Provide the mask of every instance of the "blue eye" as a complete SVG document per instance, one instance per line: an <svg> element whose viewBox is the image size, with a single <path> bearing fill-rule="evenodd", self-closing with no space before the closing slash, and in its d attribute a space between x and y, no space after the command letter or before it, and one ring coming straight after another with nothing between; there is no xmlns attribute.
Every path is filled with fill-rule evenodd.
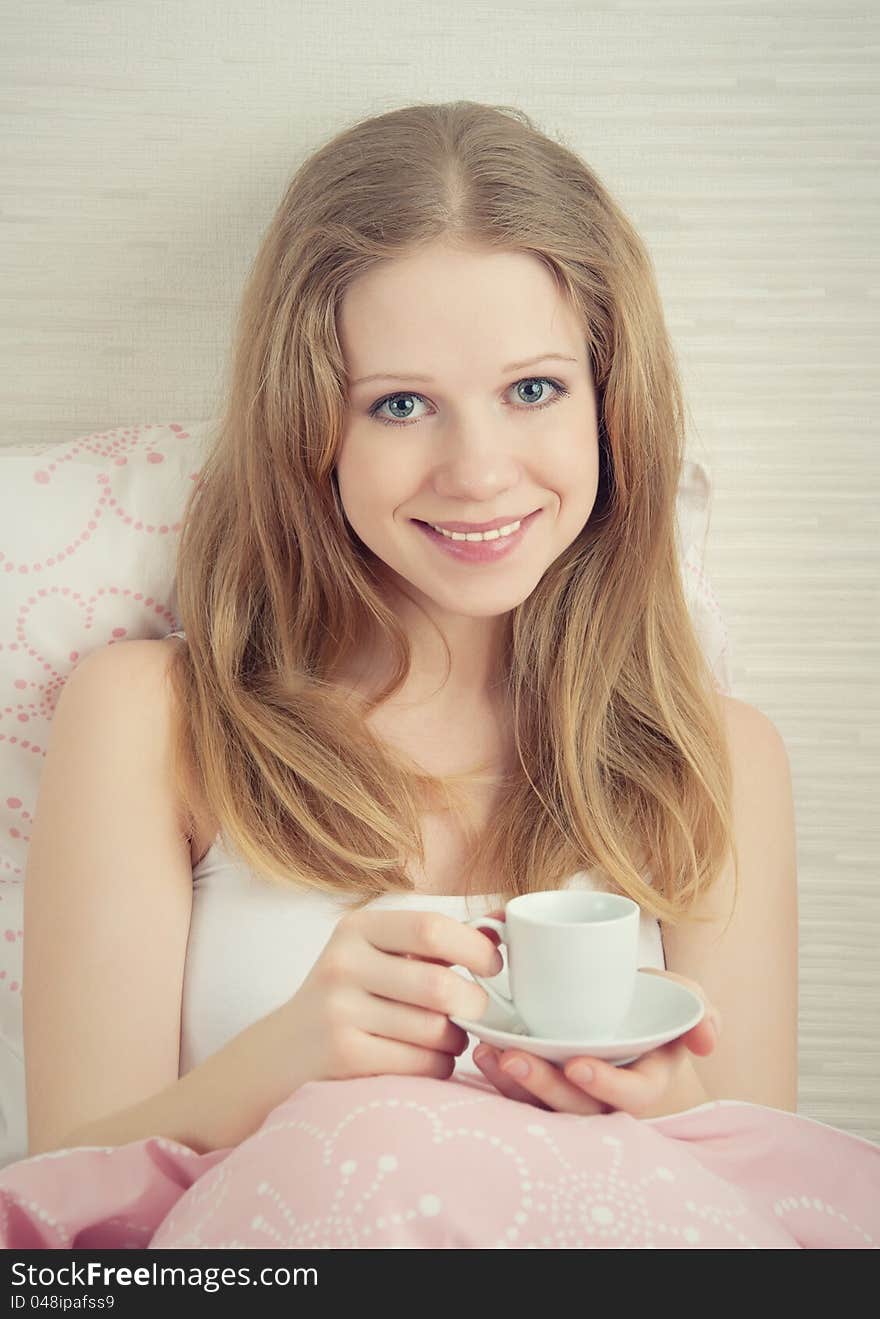
<svg viewBox="0 0 880 1319"><path fill-rule="evenodd" d="M420 418L404 419L397 419L378 416L379 412L389 401L400 398L422 398L422 395L406 391L398 391L387 395L376 402L369 410L369 415L383 424L395 426L402 426L412 424ZM523 379L514 383L518 385L532 383L550 384L556 392L552 397L545 401L534 404L528 404L520 406L515 410L528 411L538 411L550 406L569 394L569 390L559 382L547 378L535 377Z"/></svg>

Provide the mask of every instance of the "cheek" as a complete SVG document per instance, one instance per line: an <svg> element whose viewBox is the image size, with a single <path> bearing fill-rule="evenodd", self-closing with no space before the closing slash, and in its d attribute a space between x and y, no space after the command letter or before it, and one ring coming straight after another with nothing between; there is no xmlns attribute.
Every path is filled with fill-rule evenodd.
<svg viewBox="0 0 880 1319"><path fill-rule="evenodd" d="M404 524L409 510L417 513L420 474L412 471L412 462L403 463L388 453L388 446L362 443L359 436L352 435L346 447L338 456L335 469L339 500L346 520L363 542L379 550L397 537L396 524Z"/></svg>
<svg viewBox="0 0 880 1319"><path fill-rule="evenodd" d="M552 471L548 469L548 485L556 489L563 505L563 510L568 506L579 511L591 509L595 501L599 484L599 455L598 444L580 447L570 444L557 455Z"/></svg>
<svg viewBox="0 0 880 1319"><path fill-rule="evenodd" d="M595 506L599 487L598 448L595 455L583 455L572 457L570 453L555 474L554 487L560 502L558 517L559 529L566 544L572 543L589 520Z"/></svg>

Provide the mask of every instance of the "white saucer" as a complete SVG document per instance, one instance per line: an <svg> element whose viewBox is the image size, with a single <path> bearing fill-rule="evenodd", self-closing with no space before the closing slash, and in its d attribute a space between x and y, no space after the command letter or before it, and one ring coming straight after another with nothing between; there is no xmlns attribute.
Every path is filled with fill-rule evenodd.
<svg viewBox="0 0 880 1319"><path fill-rule="evenodd" d="M479 1039L502 1050L516 1048L559 1064L575 1056L590 1056L621 1066L691 1030L704 1017L705 1007L702 999L684 986L663 976L637 971L636 989L631 1007L613 1040L563 1040L529 1035L517 1020L490 999L483 1017L476 1021L455 1017L449 1019ZM509 994L506 968L490 981L502 993ZM465 968L456 968L469 977Z"/></svg>

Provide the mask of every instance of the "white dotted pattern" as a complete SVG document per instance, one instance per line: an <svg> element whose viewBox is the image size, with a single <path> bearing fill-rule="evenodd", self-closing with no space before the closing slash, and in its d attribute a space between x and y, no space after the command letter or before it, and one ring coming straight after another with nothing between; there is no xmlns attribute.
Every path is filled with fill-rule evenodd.
<svg viewBox="0 0 880 1319"><path fill-rule="evenodd" d="M756 1105L720 1101L650 1123L619 1112L587 1117L548 1112L535 1122L530 1106L505 1099L486 1085L398 1077L307 1084L271 1114L261 1129L235 1149L202 1156L159 1137L123 1146L52 1151L0 1171L0 1246L7 1248L326 1248L489 1247L498 1249L619 1248L877 1248L880 1232L880 1148L814 1121Z"/></svg>
<svg viewBox="0 0 880 1319"><path fill-rule="evenodd" d="M798 1133L798 1117L751 1105L708 1105L677 1117L692 1139L675 1139L672 1120L658 1128L619 1112L589 1117L550 1113L530 1122L524 1106L482 1089L410 1078L382 1078L309 1085L274 1111L262 1129L194 1184L164 1220L151 1242L152 1248L397 1248L427 1246L494 1248L796 1248L822 1242L823 1225L834 1220L837 1245L876 1246L877 1210L870 1228L850 1221L846 1205L816 1194L768 1195L760 1208L751 1187L703 1166L690 1152L698 1113L707 1131L721 1132L745 1109L810 1141L816 1124ZM729 1134L720 1166L732 1171ZM392 1080L397 1089L420 1097L388 1098ZM813 1178L830 1165L816 1159ZM254 1213L231 1207L254 1203ZM880 1178L880 1151L876 1151L875 1173Z"/></svg>

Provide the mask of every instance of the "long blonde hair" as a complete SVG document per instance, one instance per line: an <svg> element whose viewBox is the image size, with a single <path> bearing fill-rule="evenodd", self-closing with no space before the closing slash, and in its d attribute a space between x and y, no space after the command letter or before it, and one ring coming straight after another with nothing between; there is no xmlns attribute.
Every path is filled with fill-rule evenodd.
<svg viewBox="0 0 880 1319"><path fill-rule="evenodd" d="M461 102L410 105L355 124L309 156L294 175L260 245L243 293L224 405L199 477L185 504L177 561L178 612L187 637L170 669L179 715L175 754L180 792L193 823L196 799L219 820L226 843L266 881L352 896L356 908L381 894L412 891L407 862L426 863L419 815L429 807L463 801L462 785L481 775L433 777L374 734L364 717L405 683L411 661L407 637L382 590L375 559L346 524L333 469L344 425L348 382L335 319L346 288L361 272L440 240L475 250L524 252L543 262L581 318L597 392L601 476L594 510L581 532L508 619L503 671L498 676L515 740L517 764L498 778L498 805L485 828L462 818L472 846L468 876L489 876L504 897L560 885L586 868L661 920L676 924L736 852L731 809L731 765L717 688L685 602L675 535L676 497L685 453L682 390L649 256L638 234L590 168L572 150L546 136L517 108ZM392 656L392 678L373 700L358 705L327 676L370 640Z"/></svg>

